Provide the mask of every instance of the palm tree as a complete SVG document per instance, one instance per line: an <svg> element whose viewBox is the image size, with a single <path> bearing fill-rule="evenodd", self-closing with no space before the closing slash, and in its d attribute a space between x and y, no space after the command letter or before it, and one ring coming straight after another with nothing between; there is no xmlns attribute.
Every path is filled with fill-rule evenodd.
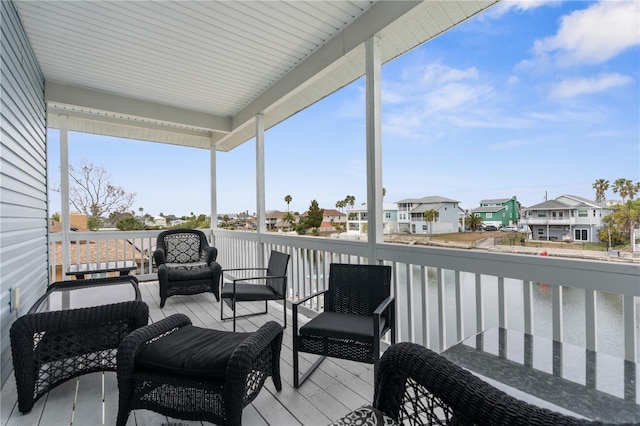
<svg viewBox="0 0 640 426"><path fill-rule="evenodd" d="M355 203L355 196L349 195L348 194L345 198L345 204L347 204L352 208L354 207Z"/></svg>
<svg viewBox="0 0 640 426"><path fill-rule="evenodd" d="M292 202L292 197L290 195L286 195L284 198L284 200L287 204L287 212L289 212L289 207L291 200Z"/></svg>
<svg viewBox="0 0 640 426"><path fill-rule="evenodd" d="M604 179L598 179L593 183L592 187L595 189L596 193L596 200L594 200L598 203L602 203L607 200L606 199L605 193L609 188L610 185L608 180Z"/></svg>
<svg viewBox="0 0 640 426"><path fill-rule="evenodd" d="M482 225L483 221L482 217L478 214L474 213L470 213L472 214L467 215L465 219L465 223L470 229L474 231L476 230Z"/></svg>
<svg viewBox="0 0 640 426"><path fill-rule="evenodd" d="M343 200L341 200L336 202L335 207L341 211L341 213L346 206L346 202Z"/></svg>
<svg viewBox="0 0 640 426"><path fill-rule="evenodd" d="M432 223L438 216L438 212L433 209L429 209L431 210L426 210L423 214L423 215L425 219L429 224L429 234L433 233L432 232Z"/></svg>
<svg viewBox="0 0 640 426"><path fill-rule="evenodd" d="M639 182L634 185L630 180L627 189L628 195L630 200L633 200L636 195L640 192L640 182Z"/></svg>
<svg viewBox="0 0 640 426"><path fill-rule="evenodd" d="M632 243L634 242L634 231L640 222L640 200L628 200L625 204L619 205L614 207L613 217L613 221L622 232L627 232L630 234Z"/></svg>
<svg viewBox="0 0 640 426"><path fill-rule="evenodd" d="M612 189L615 194L619 193L622 198L622 202L625 203L626 196L629 196L629 190L633 191L634 189L633 182L627 179L623 178L618 178L614 183Z"/></svg>

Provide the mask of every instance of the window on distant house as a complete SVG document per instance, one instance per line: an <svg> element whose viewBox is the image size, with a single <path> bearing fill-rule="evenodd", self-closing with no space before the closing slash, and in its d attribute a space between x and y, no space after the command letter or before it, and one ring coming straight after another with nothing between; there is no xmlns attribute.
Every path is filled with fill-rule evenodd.
<svg viewBox="0 0 640 426"><path fill-rule="evenodd" d="M486 217L487 219L491 219L492 217L492 213L486 213Z"/></svg>
<svg viewBox="0 0 640 426"><path fill-rule="evenodd" d="M544 218L547 217L547 212L545 211L539 211L538 213L538 217Z"/></svg>
<svg viewBox="0 0 640 426"><path fill-rule="evenodd" d="M361 220L366 220L367 218L367 212L362 212L361 215Z"/></svg>
<svg viewBox="0 0 640 426"><path fill-rule="evenodd" d="M390 220L391 218L391 213L389 212L385 212L385 219L386 219Z"/></svg>
<svg viewBox="0 0 640 426"><path fill-rule="evenodd" d="M422 225L422 230L425 231L427 230L427 225Z"/></svg>
<svg viewBox="0 0 640 426"><path fill-rule="evenodd" d="M588 211L586 210L578 210L578 217L588 217Z"/></svg>
<svg viewBox="0 0 640 426"><path fill-rule="evenodd" d="M544 229L542 228L537 228L537 234L540 235L544 235Z"/></svg>

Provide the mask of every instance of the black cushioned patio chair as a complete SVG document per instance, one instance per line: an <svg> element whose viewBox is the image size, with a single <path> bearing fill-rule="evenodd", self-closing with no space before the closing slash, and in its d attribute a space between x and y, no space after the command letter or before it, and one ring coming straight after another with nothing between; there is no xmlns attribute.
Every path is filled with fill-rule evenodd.
<svg viewBox="0 0 640 426"><path fill-rule="evenodd" d="M374 378L377 374L377 366L380 355L380 340L389 330L391 335L391 343L395 343L395 305L394 298L391 294L391 266L378 265L334 264L330 264L330 272L328 289L308 296L292 304L293 312L293 351L294 387L299 387L327 356L374 364ZM298 329L298 306L320 295L324 295L324 311ZM306 372L299 378L299 352L321 355Z"/></svg>
<svg viewBox="0 0 640 426"><path fill-rule="evenodd" d="M280 373L280 356L283 328L275 321L267 322L255 332L239 333L194 327L188 317L182 314L175 314L129 334L122 342L117 353L117 376L119 392L119 404L116 425L124 426L131 410L146 409L163 415L185 420L206 421L222 425L241 425L243 408L254 400L262 389L267 377L271 376L277 392L282 389Z"/></svg>
<svg viewBox="0 0 640 426"><path fill-rule="evenodd" d="M287 268L290 255L285 253L271 250L267 268L244 268L226 269L222 271L223 285L221 292L221 320L233 320L233 331L236 331L236 318L241 318L268 313L268 300L281 300L283 305L284 319L284 329L287 325L286 304L287 278ZM236 303L248 301L265 301L265 311L240 315L236 315ZM224 283L224 274L229 272L242 277L233 278L230 282ZM231 307L233 315L229 317L224 317L224 306L227 302ZM262 272L256 276L255 272Z"/></svg>
<svg viewBox="0 0 640 426"><path fill-rule="evenodd" d="M603 424L561 414L542 407L538 407L517 399L494 387L480 378L442 356L422 346L412 343L399 343L389 347L381 357L375 385L373 405L366 405L349 413L339 420L333 423L334 426L359 425L446 425L507 426L530 425L557 425L574 426Z"/></svg>
<svg viewBox="0 0 640 426"><path fill-rule="evenodd" d="M217 248L209 246L207 239L202 231L190 229L165 230L158 235L156 249L154 253L154 258L157 268L160 297L160 307L163 308L168 297L175 295L189 295L207 292L211 292L219 301L219 285L221 266L215 261L217 257Z"/></svg>

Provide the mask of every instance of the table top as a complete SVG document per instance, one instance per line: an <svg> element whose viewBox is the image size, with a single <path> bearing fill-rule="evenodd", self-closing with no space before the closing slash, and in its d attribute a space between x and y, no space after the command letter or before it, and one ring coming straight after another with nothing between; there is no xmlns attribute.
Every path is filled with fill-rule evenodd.
<svg viewBox="0 0 640 426"><path fill-rule="evenodd" d="M77 281L68 281L69 285L65 287L64 282L55 283L30 309L28 313L35 313L93 307L129 301L140 300L140 294L138 286L134 279L102 279L100 280L84 280L82 285L76 285Z"/></svg>
<svg viewBox="0 0 640 426"><path fill-rule="evenodd" d="M110 262L106 263L102 262L104 263L85 265L87 264L80 265L81 267L77 270L70 270L66 272L66 276L81 276L91 274L99 273L112 272L129 273L129 272L137 269L137 265L132 265L126 264L129 262ZM76 265L71 265L74 267Z"/></svg>
<svg viewBox="0 0 640 426"><path fill-rule="evenodd" d="M576 417L612 423L640 423L640 370L638 364L600 352L591 351L586 348L496 327L471 337L444 351L442 355L472 372L495 387L523 401Z"/></svg>

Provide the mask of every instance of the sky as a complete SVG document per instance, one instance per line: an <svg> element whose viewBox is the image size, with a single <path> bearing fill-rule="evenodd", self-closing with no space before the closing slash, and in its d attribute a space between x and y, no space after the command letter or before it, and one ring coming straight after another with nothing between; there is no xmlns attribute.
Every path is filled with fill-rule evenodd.
<svg viewBox="0 0 640 426"><path fill-rule="evenodd" d="M484 199L516 197L525 208L568 193L594 200L596 179L640 181L640 1L557 1L506 1L382 66L382 178L386 202L437 195L459 201L462 209L474 209ZM290 210L303 213L315 199L323 209L334 209L336 202L352 194L357 205L366 202L365 125L364 82L362 78L265 132L266 209L286 211L285 196L291 195ZM155 215L210 214L208 150L70 132L69 137L69 163L78 166L83 159L106 169L113 184L137 195L132 210ZM217 152L217 207L220 214L256 211L255 143L254 139L229 152ZM49 186L59 186L59 133L49 128ZM59 195L51 193L50 213L60 211ZM620 199L609 189L606 199Z"/></svg>

